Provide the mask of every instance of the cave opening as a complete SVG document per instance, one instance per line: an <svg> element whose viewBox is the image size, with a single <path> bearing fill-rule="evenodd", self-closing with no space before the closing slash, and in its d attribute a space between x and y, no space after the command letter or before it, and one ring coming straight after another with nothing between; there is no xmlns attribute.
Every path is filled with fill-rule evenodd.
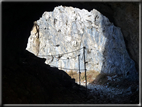
<svg viewBox="0 0 142 107"><path fill-rule="evenodd" d="M20 3L2 2L2 26L3 36L2 41L3 39L2 46L3 46L2 51L3 72L2 76L3 84L2 82L3 88L3 104L16 103L34 103L38 104L51 103L55 104L58 103L83 103L87 104L94 103L99 103L103 104L108 103L138 103L138 91L135 87L126 89L128 96L126 97L130 96L130 102L128 100L124 101L120 101L119 97L116 102L111 99L107 99L105 93L103 96L99 95L95 95L98 97L93 98L97 101L91 101L91 99L87 100L85 94L84 88L82 88L83 92L81 93L78 89L78 85L74 84L74 80L69 77L66 73L56 72L57 68L52 68L48 65L44 65L45 59L43 58L39 58L25 50L27 44L29 33L31 30L34 21L39 19L44 11L53 11L55 6L63 5L76 7L81 8L85 8L90 11L94 8L98 10L103 14L107 16L108 15L109 20L115 24L116 20L113 16L115 10L110 9L114 7L108 3L82 2L79 3L75 2L71 2L63 3L65 2L41 3L32 3L30 2ZM115 81L115 75L109 76L102 75L98 75L98 78L109 79L109 80L114 79ZM110 82L108 85L112 87L117 87L117 85ZM98 93L102 93L102 90L106 87L101 87L99 92L96 86L95 88L97 89ZM104 99L104 102L98 99L100 98ZM108 8L103 10L103 6ZM28 62L28 64L23 64L23 62ZM81 101L77 100L82 97ZM102 79L99 83L103 83ZM129 94L132 92L135 94ZM110 92L108 87L108 92ZM135 101L133 99L136 97ZM122 94L121 92L118 94ZM117 2L116 5L117 7Z"/></svg>

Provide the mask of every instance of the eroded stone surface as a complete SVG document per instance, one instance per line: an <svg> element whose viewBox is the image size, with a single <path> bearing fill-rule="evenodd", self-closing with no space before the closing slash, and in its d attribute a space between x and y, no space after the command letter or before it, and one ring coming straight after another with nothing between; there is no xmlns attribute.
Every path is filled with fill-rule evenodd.
<svg viewBox="0 0 142 107"><path fill-rule="evenodd" d="M113 23L110 23L108 19L95 9L89 12L87 10L83 9L81 10L77 8L69 7L57 6L59 7L54 8L53 12L44 12L44 13L41 18L37 21L37 23L39 27L39 39L38 37L38 33L35 32L33 28L32 32L31 30L31 34L28 40L27 48L26 49L39 57L48 59L46 61L47 64L59 67L60 69L67 70L63 68L76 69L78 69L78 54L80 54L80 63L81 69L84 69L83 56L83 49L80 50L72 53L66 54L62 54L64 53L71 52L79 49L83 47L84 46L86 47L85 54L86 58L86 62L88 62L86 65L87 70L93 70L106 73L114 73L127 75L128 73L133 75L135 72L135 64L133 60L129 57L121 31L121 29L113 25Z"/></svg>

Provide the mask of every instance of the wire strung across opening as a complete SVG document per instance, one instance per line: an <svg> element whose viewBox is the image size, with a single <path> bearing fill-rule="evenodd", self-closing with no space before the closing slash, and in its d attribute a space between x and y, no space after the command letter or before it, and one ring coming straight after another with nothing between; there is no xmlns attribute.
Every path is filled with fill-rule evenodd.
<svg viewBox="0 0 142 107"><path fill-rule="evenodd" d="M52 55L37 55L40 56L58 56L71 53L78 51L84 48L81 48L75 51L65 53Z"/></svg>

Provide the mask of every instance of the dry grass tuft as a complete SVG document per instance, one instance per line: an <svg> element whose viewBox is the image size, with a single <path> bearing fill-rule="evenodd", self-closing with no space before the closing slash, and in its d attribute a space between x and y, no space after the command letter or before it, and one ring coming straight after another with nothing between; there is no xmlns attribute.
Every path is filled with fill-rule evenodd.
<svg viewBox="0 0 142 107"><path fill-rule="evenodd" d="M97 75L96 79L93 81L92 82L92 83L97 84L104 85L107 81L108 83L108 77L106 76L110 76L111 77L115 75L116 74L112 74L100 73L101 74Z"/></svg>
<svg viewBox="0 0 142 107"><path fill-rule="evenodd" d="M98 74L99 76L99 72L92 70L88 71L86 71L87 78L87 82L91 83L92 82L94 81L97 76ZM66 70L67 73L70 77L75 79L76 82L79 82L79 73L76 71L71 71L73 70L67 72ZM81 72L81 76L80 77L82 83L85 79L85 72Z"/></svg>
<svg viewBox="0 0 142 107"><path fill-rule="evenodd" d="M78 80L78 75L77 71L69 70L71 71L66 72L68 71L65 72L72 78L74 78L77 83L79 79Z"/></svg>

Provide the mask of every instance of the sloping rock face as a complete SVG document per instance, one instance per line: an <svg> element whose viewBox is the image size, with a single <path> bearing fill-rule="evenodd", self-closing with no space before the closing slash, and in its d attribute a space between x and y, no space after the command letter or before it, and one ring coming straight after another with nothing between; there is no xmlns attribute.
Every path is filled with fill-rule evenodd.
<svg viewBox="0 0 142 107"><path fill-rule="evenodd" d="M101 13L94 9L92 11L88 12L87 10L83 9L81 10L77 8L60 6L55 8L54 8L53 12L45 12L39 20L34 25L33 29L30 36L28 40L27 48L26 49L39 57L44 58L46 58L46 63L50 65L58 67L61 69L67 68L72 69L78 69L78 56L80 53L80 63L81 69L84 69L84 62L83 51L82 47L86 46L85 54L86 58L86 62L88 62L86 65L87 70L93 70L104 73L111 73L122 74L126 77L128 73L134 76L136 70L134 61L130 58L126 48L122 33L121 34L121 29L115 26L114 26L112 22L111 24L107 17L103 16ZM68 54L64 54L64 53L73 52ZM76 51L74 52L71 51Z"/></svg>
<svg viewBox="0 0 142 107"><path fill-rule="evenodd" d="M138 72L139 70L139 22L140 24L139 19L139 3L134 2L132 3L121 3L123 4L117 3L109 3L109 4L114 11L115 9L115 11L112 16L113 16L115 24L122 29L122 32L125 40L126 48L130 56L135 62L137 70Z"/></svg>
<svg viewBox="0 0 142 107"><path fill-rule="evenodd" d="M11 64L9 64L9 67L4 67L2 75L2 87L3 85L2 90L3 90L2 95L2 100L3 104L60 104L64 103L65 104L70 103L74 104L75 103L82 103L82 104L87 102L85 98L85 88L75 83L73 79L66 73L64 71L60 70L57 68L53 68L48 65L44 63L46 59L42 58L42 59L37 57L31 53L25 50L23 58L21 59L21 63L18 64L14 62Z"/></svg>

